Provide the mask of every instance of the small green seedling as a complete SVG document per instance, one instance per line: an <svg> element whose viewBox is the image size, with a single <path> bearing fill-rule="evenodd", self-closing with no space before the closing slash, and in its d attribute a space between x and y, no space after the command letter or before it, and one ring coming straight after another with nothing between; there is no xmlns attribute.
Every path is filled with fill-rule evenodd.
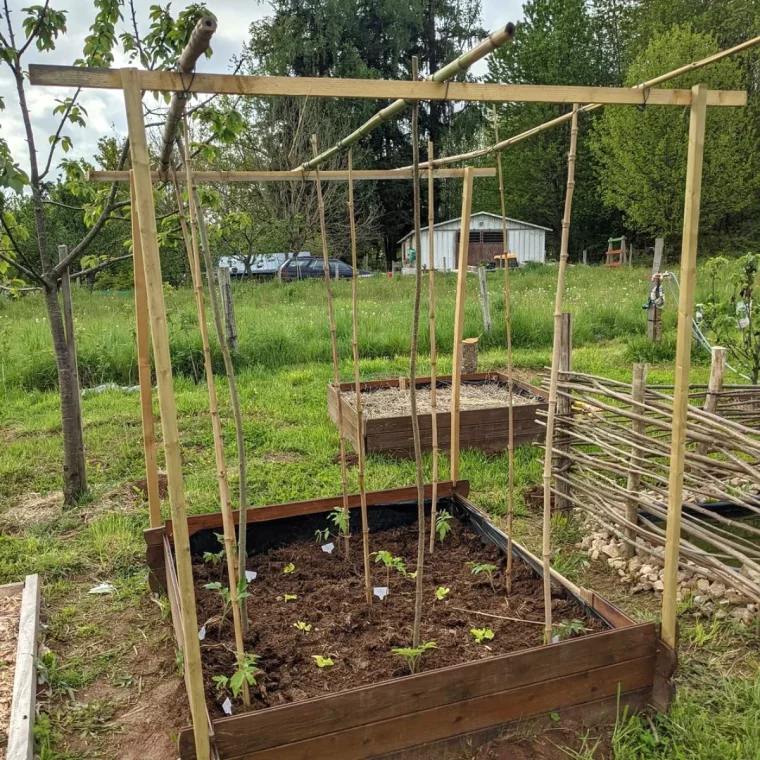
<svg viewBox="0 0 760 760"><path fill-rule="evenodd" d="M283 598L285 602L297 600L298 596L294 594L284 594Z"/></svg>
<svg viewBox="0 0 760 760"><path fill-rule="evenodd" d="M391 553L384 550L382 550L371 554L375 559L375 563L381 563L385 565L386 569L386 586L389 586L390 576L391 569L395 569L405 577L408 575L406 569L403 559L399 557L393 557Z"/></svg>
<svg viewBox="0 0 760 760"><path fill-rule="evenodd" d="M223 675L214 676L212 679L216 685L217 691L223 694L228 688L232 693L233 697L237 698L243 688L244 681L250 686L256 686L256 675L262 672L257 666L258 655L247 653L239 664L234 674L230 677Z"/></svg>
<svg viewBox="0 0 760 760"><path fill-rule="evenodd" d="M447 587L440 587L436 589L435 594L436 599L440 601L444 599L450 592L450 589Z"/></svg>
<svg viewBox="0 0 760 760"><path fill-rule="evenodd" d="M472 569L472 574L475 575L486 574L486 575L493 590L495 591L494 579L493 574L497 569L496 565L490 564L484 564L473 562L467 563Z"/></svg>
<svg viewBox="0 0 760 760"><path fill-rule="evenodd" d="M218 591L223 603L223 607L222 614L220 618L219 627L220 631L231 608L232 598L229 588L222 586L220 582L213 582L204 584L204 588ZM241 578L237 585L237 591L238 601L242 601L249 596L247 589L247 579Z"/></svg>
<svg viewBox="0 0 760 760"><path fill-rule="evenodd" d="M315 534L315 543L320 544L329 541L330 537L330 531L328 527L323 530L316 529Z"/></svg>
<svg viewBox="0 0 760 760"><path fill-rule="evenodd" d="M452 529L451 523L452 515L446 510L441 510L436 517L436 530L440 542L443 542L448 534Z"/></svg>
<svg viewBox="0 0 760 760"><path fill-rule="evenodd" d="M338 531L338 535L347 536L349 531L349 512L340 507L336 508L329 514L328 519L333 524L334 528Z"/></svg>
<svg viewBox="0 0 760 760"><path fill-rule="evenodd" d="M218 552L204 552L203 557L204 562L208 563L215 567L221 563L224 557L225 551L221 550Z"/></svg>
<svg viewBox="0 0 760 760"><path fill-rule="evenodd" d="M289 564L284 567L283 572L285 574L292 574L295 570L296 569L294 563L290 562Z"/></svg>
<svg viewBox="0 0 760 760"><path fill-rule="evenodd" d="M391 649L392 654L403 658L406 662L411 674L417 673L422 655L427 651L431 649L437 648L436 642L423 642L418 647L398 648Z"/></svg>
<svg viewBox="0 0 760 760"><path fill-rule="evenodd" d="M563 619L560 623L554 626L553 642L563 641L564 640L582 634L586 629L582 621L575 619L568 621L567 619Z"/></svg>
<svg viewBox="0 0 760 760"><path fill-rule="evenodd" d="M329 657L324 657L320 655L313 655L312 657L315 661L317 666L321 669L333 666L335 662Z"/></svg>
<svg viewBox="0 0 760 760"><path fill-rule="evenodd" d="M476 644L481 644L494 638L494 632L489 628L474 628L469 631L474 636Z"/></svg>
<svg viewBox="0 0 760 760"><path fill-rule="evenodd" d="M308 624L303 621L298 621L292 625L300 631L305 632L310 632L312 629L312 624Z"/></svg>

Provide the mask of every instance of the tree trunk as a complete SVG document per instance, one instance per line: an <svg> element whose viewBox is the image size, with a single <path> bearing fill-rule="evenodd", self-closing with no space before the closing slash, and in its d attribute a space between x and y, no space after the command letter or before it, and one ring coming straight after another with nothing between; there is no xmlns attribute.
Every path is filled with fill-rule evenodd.
<svg viewBox="0 0 760 760"><path fill-rule="evenodd" d="M52 335L58 375L62 424L64 465L63 472L63 481L64 503L69 506L75 505L80 496L86 491L87 487L83 431L78 380L67 345L61 309L55 288L46 287L44 292L46 307Z"/></svg>

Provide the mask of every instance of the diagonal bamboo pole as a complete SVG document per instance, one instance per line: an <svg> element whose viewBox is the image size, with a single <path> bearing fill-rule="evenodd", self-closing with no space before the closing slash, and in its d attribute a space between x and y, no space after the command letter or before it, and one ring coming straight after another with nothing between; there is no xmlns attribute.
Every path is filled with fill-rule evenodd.
<svg viewBox="0 0 760 760"><path fill-rule="evenodd" d="M237 560L234 517L231 506L221 421L219 413L215 379L213 370L205 307L198 240L196 209L190 192L188 202L190 221L190 235L184 211L182 197L176 177L173 172L174 188L178 206L178 216L190 267L202 345L213 437L217 479L223 525L223 537L228 573L228 580L238 666L243 667L245 653L238 588L239 578ZM247 682L244 678L242 692L244 706L250 706L250 696ZM190 166L186 162L185 169L189 174Z"/></svg>
<svg viewBox="0 0 760 760"><path fill-rule="evenodd" d="M421 256L421 222L419 160L419 103L415 101L412 113L411 130L413 161L413 199L415 246L417 253L415 257L415 285L409 372L410 394L410 406L415 463L418 515L418 539L416 572L416 582L412 647L417 648L420 643L420 634L423 600L423 577L426 537L425 516L424 481L417 400L416 376L422 277ZM412 81L418 80L418 59L416 55L412 59Z"/></svg>
<svg viewBox="0 0 760 760"><path fill-rule="evenodd" d="M428 291L430 359L430 377L431 387L430 392L432 448L432 492L430 538L430 553L434 553L437 516L437 496L439 472L439 454L437 412L437 352L435 326L435 274L434 241L435 208L434 199L434 171L431 165L428 170L428 254L429 286ZM429 159L433 157L434 147L432 141L428 141L428 155ZM420 251L417 256L422 256Z"/></svg>
<svg viewBox="0 0 760 760"><path fill-rule="evenodd" d="M532 128L524 132L488 147L457 155L439 158L434 161L434 166L441 166L453 163L468 161L487 156L495 152L504 150L536 134L542 133L570 120L572 114L568 113ZM690 63L666 73L636 85L632 89L650 89L680 76L705 67L711 64L754 47L760 44L759 36L695 62ZM579 110L584 113L591 112L605 105L597 103L581 106ZM420 168L427 168L427 163L423 163Z"/></svg>
<svg viewBox="0 0 760 760"><path fill-rule="evenodd" d="M424 81L441 82L449 80L459 73L465 71L475 63L514 38L515 25L509 22L504 28L496 31L473 48L446 65L430 76ZM398 99L377 113L361 126L332 147L292 170L298 172L313 169L322 164L341 150L352 146L381 124L404 110L411 102L404 99Z"/></svg>
<svg viewBox="0 0 760 760"><path fill-rule="evenodd" d="M514 504L514 425L513 402L513 368L511 318L511 287L508 254L509 250L504 182L501 152L497 152L497 167L502 223L502 233L504 264L505 324L506 332L508 399L508 494L507 517L507 553L505 579L505 586L507 595L511 594L512 570L513 559L512 554ZM497 111L494 105L493 113L495 138L498 144L499 134ZM431 166L428 171L433 171Z"/></svg>
<svg viewBox="0 0 760 760"><path fill-rule="evenodd" d="M177 417L160 262L148 147L146 135L141 92L136 69L121 69L121 76L124 93L133 172L153 343L172 521L181 611L181 624L185 647L183 653L188 694L192 717L195 748L198 760L210 760L210 741L197 627L197 617Z"/></svg>
<svg viewBox="0 0 760 760"><path fill-rule="evenodd" d="M578 107L576 103L572 111L570 146L568 157L568 170L556 291L555 297L553 349L546 429L546 447L544 461L543 484L544 491L543 496L542 552L545 619L545 643L550 644L552 639L551 571L551 496L552 456L557 398L557 393L560 353L563 302L569 243L569 232L572 209L578 129Z"/></svg>
<svg viewBox="0 0 760 760"><path fill-rule="evenodd" d="M353 273L352 278L352 346L358 435L357 460L357 475L360 494L360 506L363 519L363 528L366 523L364 517L367 513L367 500L365 484L365 455L363 433L363 414L362 410L358 342L358 270L353 181L353 171L352 150L348 151L348 203L350 226L351 249ZM365 584L370 575L368 531L362 530ZM338 384L338 403L339 409L341 404L340 393Z"/></svg>

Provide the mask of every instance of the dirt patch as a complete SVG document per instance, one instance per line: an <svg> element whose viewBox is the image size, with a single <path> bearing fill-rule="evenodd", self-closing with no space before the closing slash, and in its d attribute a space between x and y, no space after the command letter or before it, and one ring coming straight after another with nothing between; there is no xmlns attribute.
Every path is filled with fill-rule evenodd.
<svg viewBox="0 0 760 760"><path fill-rule="evenodd" d="M346 462L347 467L353 467L358 466L358 454L351 452L346 452L345 456ZM340 464L341 460L340 454L336 454L331 460L333 464Z"/></svg>
<svg viewBox="0 0 760 760"><path fill-rule="evenodd" d="M396 388L383 388L362 391L361 399L364 418L369 419L411 415L410 391ZM507 384L494 381L485 381L481 383L466 383L461 386L460 408L463 411L507 406L509 394ZM440 383L435 393L438 412L447 412L451 406L451 385ZM540 403L544 401L521 387L515 385L512 397L514 406L526 405ZM417 388L417 404L418 414L429 414L431 410L431 395L429 385ZM345 400L355 409L355 392L344 392Z"/></svg>
<svg viewBox="0 0 760 760"><path fill-rule="evenodd" d="M17 502L0 516L0 529L9 532L22 532L30 526L49 521L59 516L63 509L63 494L60 490L44 494L35 492L30 492L21 497Z"/></svg>
<svg viewBox="0 0 760 760"><path fill-rule="evenodd" d="M546 729L539 734L522 736L517 732L512 732L499 739L486 743L466 755L466 760L566 760L573 757L582 758L592 758L596 760L611 760L614 756L608 730L598 729L588 732L582 724L571 721L568 725Z"/></svg>
<svg viewBox="0 0 760 760"><path fill-rule="evenodd" d="M252 694L253 709L297 701L406 675L409 669L390 649L410 646L415 580L393 570L389 579L385 566L372 562L372 585L389 586L390 592L384 601L375 600L369 613L363 601L362 557L357 541L348 564L337 549L328 555L315 543L296 543L249 559L248 567L259 574L249 587L250 632L246 639L246 652L258 654L261 671ZM522 562L515 563L512 596L507 601L502 594L504 559L496 547L485 544L467 528L457 523L443 545L425 559L422 640L438 644L423 656L422 671L513 652L542 644L542 583ZM198 562L195 571L199 621L207 621L202 650L207 697L212 715L222 715L221 705L229 694L217 691L213 676L232 676L235 671L233 628L229 615L219 627L223 606L219 591L203 588L208 582L225 582L222 568ZM417 540L416 525L371 534L372 549L388 551L405 561L407 573L414 570ZM553 620L585 619L581 607L571 600L554 599ZM485 572L475 576L468 562L496 564L492 586ZM471 628L491 628L494 638L479 645L471 633ZM531 622L519 623L478 615L472 611L512 617ZM330 657L335 665L319 669L314 656ZM444 600L437 600L435 593L439 586L450 589ZM603 626L598 620L585 620L589 630L598 630ZM295 627L299 620L312 628L307 633ZM234 700L236 713L243 709L240 700ZM285 594L296 597L285 602Z"/></svg>
<svg viewBox="0 0 760 760"><path fill-rule="evenodd" d="M22 595L22 589L15 594L0 598L0 760L5 760L12 702L19 620Z"/></svg>
<svg viewBox="0 0 760 760"><path fill-rule="evenodd" d="M523 498L526 508L534 512L543 513L544 489L542 484L534 484L524 488L523 493ZM553 494L551 496L551 510L555 511L555 498Z"/></svg>
<svg viewBox="0 0 760 760"><path fill-rule="evenodd" d="M136 493L142 496L144 499L148 499L148 485L146 477L138 480L128 483L126 488L128 489L130 493ZM162 500L168 497L168 476L164 473L158 473L158 482L159 496Z"/></svg>
<svg viewBox="0 0 760 760"><path fill-rule="evenodd" d="M303 461L303 457L300 455L295 453L279 452L271 452L263 455L262 460L267 463L276 463L283 464L294 463Z"/></svg>

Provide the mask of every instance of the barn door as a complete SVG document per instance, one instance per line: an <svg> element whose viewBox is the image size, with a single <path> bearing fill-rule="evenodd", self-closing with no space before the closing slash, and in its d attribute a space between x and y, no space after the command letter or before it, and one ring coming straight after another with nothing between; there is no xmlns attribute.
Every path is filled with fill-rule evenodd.
<svg viewBox="0 0 760 760"><path fill-rule="evenodd" d="M467 262L468 266L477 266L482 262L487 263L493 261L495 256L502 253L502 233L498 231L489 230L491 231L470 231L468 241ZM458 251L461 237L461 232L457 232L456 239L457 252Z"/></svg>

